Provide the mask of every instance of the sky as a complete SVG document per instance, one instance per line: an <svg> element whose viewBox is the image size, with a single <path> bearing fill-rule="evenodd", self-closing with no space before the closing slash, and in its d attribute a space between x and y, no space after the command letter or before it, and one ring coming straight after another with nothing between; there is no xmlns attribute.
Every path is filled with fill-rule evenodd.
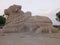
<svg viewBox="0 0 60 45"><path fill-rule="evenodd" d="M60 25L60 22L59 22L55 20L56 16L55 16L58 11L60 11L60 7L59 3L60 5L60 0L0 0L0 14L1 16L4 12L4 8L5 9L14 4L21 5L22 5L22 9L24 12L29 11L31 11L33 16L38 15L42 16L46 16L50 18L52 21L54 25Z"/></svg>

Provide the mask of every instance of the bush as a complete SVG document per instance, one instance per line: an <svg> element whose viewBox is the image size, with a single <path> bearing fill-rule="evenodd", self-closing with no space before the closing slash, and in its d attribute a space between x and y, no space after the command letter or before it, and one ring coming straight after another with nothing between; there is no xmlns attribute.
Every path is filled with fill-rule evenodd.
<svg viewBox="0 0 60 45"><path fill-rule="evenodd" d="M4 26L6 21L6 18L4 16L0 16L0 26Z"/></svg>
<svg viewBox="0 0 60 45"><path fill-rule="evenodd" d="M56 12L56 18L57 16L56 20L59 21L60 21L60 10L57 14Z"/></svg>

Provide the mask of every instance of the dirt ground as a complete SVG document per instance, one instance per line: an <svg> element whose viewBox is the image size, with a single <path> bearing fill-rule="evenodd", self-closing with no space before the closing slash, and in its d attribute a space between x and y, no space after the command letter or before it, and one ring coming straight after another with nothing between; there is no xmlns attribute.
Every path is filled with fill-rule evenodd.
<svg viewBox="0 0 60 45"><path fill-rule="evenodd" d="M58 33L49 34L47 33L43 33L37 34L28 32L25 32L21 33L8 33L8 34L4 36L0 36L0 45L60 45L60 32Z"/></svg>

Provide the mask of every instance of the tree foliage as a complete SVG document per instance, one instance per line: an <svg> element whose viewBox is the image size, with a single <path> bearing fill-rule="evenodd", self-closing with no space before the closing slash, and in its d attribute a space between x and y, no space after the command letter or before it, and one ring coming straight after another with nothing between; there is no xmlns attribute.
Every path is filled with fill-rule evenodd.
<svg viewBox="0 0 60 45"><path fill-rule="evenodd" d="M56 14L57 18L55 19L58 21L60 21L60 11L57 13Z"/></svg>
<svg viewBox="0 0 60 45"><path fill-rule="evenodd" d="M4 26L6 21L6 18L4 16L0 16L0 26Z"/></svg>

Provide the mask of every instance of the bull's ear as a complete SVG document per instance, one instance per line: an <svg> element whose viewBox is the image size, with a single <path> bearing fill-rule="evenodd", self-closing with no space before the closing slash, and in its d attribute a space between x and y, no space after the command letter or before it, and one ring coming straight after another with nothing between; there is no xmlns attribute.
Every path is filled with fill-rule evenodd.
<svg viewBox="0 0 60 45"><path fill-rule="evenodd" d="M17 6L17 8L15 8L15 12L19 12L20 9L21 11L21 6Z"/></svg>

